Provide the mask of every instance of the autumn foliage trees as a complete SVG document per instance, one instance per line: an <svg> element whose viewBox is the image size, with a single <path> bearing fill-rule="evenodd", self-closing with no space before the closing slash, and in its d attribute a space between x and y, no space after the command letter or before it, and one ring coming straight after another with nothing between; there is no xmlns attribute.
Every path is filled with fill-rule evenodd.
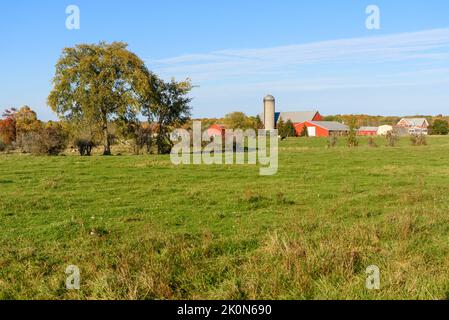
<svg viewBox="0 0 449 320"><path fill-rule="evenodd" d="M36 113L29 106L24 106L18 110L14 108L8 109L4 112L0 121L0 143L3 149L9 149L7 150L18 149L25 153L46 154L54 155L59 153L64 150L67 144L67 131L64 127L63 123L49 121L51 122L44 123L38 120Z"/></svg>

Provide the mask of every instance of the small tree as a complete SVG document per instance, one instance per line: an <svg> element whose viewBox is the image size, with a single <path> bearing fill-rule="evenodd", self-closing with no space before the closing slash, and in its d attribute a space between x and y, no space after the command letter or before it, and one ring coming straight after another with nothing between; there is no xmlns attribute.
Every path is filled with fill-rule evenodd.
<svg viewBox="0 0 449 320"><path fill-rule="evenodd" d="M387 146L394 147L395 147L396 143L398 139L397 135L392 131L388 131L386 135L387 145Z"/></svg>
<svg viewBox="0 0 449 320"><path fill-rule="evenodd" d="M354 117L350 122L350 128L349 133L347 139L347 143L349 147L357 147L359 143L357 137L356 125L356 121Z"/></svg>
<svg viewBox="0 0 449 320"><path fill-rule="evenodd" d="M368 145L371 147L378 147L378 146L375 141L374 137L370 136L368 140Z"/></svg>
<svg viewBox="0 0 449 320"><path fill-rule="evenodd" d="M57 155L64 151L67 146L68 136L67 132L61 123L54 122L50 121L44 126L40 132L40 136L41 152L50 155Z"/></svg>
<svg viewBox="0 0 449 320"><path fill-rule="evenodd" d="M287 137L295 137L296 135L296 131L292 121L289 118L285 124L284 130Z"/></svg>
<svg viewBox="0 0 449 320"><path fill-rule="evenodd" d="M280 117L278 123L277 122L277 127L278 133L281 138L281 140L283 140L287 138L287 134L285 124L282 118L283 117Z"/></svg>
<svg viewBox="0 0 449 320"><path fill-rule="evenodd" d="M90 140L83 139L77 138L74 142L74 143L77 148L80 155L81 156L91 156L92 150L95 146L95 145L94 141Z"/></svg>
<svg viewBox="0 0 449 320"><path fill-rule="evenodd" d="M425 135L423 134L418 134L420 135L415 134L410 136L411 145L414 146L423 146L427 145L427 140Z"/></svg>
<svg viewBox="0 0 449 320"><path fill-rule="evenodd" d="M304 124L300 135L302 137L309 137L308 130L307 126Z"/></svg>
<svg viewBox="0 0 449 320"><path fill-rule="evenodd" d="M338 143L338 139L336 134L334 133L332 133L329 138L328 141L328 145L327 143L328 148L331 148L336 147L337 143Z"/></svg>

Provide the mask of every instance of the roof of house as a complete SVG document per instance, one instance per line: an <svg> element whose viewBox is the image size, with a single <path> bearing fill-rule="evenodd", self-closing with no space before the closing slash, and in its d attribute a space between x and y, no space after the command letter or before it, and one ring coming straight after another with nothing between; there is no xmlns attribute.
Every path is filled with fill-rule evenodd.
<svg viewBox="0 0 449 320"><path fill-rule="evenodd" d="M346 125L342 124L338 122L332 121L308 121L308 122L317 126L319 126L330 131L349 131L349 127Z"/></svg>
<svg viewBox="0 0 449 320"><path fill-rule="evenodd" d="M284 112L276 113L275 121L278 122L281 117L284 122L285 122L289 120L294 123L302 123L308 121L312 121L315 117L318 112L319 111L304 111L302 112Z"/></svg>
<svg viewBox="0 0 449 320"><path fill-rule="evenodd" d="M211 129L225 130L225 126L220 124L213 124L208 128Z"/></svg>
<svg viewBox="0 0 449 320"><path fill-rule="evenodd" d="M405 121L409 123L410 125L415 126L421 126L425 123L427 123L428 125L427 119L423 118L404 118L400 120L400 122Z"/></svg>
<svg viewBox="0 0 449 320"><path fill-rule="evenodd" d="M361 127L357 130L360 131L373 131L377 132L378 131L378 127L362 126L364 127Z"/></svg>
<svg viewBox="0 0 449 320"><path fill-rule="evenodd" d="M293 123L303 123L307 121L312 121L315 117L317 115L318 111L299 111L297 112L276 112L275 115L275 123L276 123L280 122L279 121L281 117L284 122L287 122L289 120ZM264 113L263 112L260 116L263 122L264 117Z"/></svg>

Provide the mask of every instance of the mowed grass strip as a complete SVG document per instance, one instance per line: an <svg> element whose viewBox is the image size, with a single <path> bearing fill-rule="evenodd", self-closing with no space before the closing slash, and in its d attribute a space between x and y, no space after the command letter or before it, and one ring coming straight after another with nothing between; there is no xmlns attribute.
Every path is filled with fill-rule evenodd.
<svg viewBox="0 0 449 320"><path fill-rule="evenodd" d="M361 147L348 149L341 138L336 148L326 148L326 139L290 139L280 143L280 158L278 175L261 178L258 166L241 165L227 166L173 166L168 156L60 157L36 157L24 155L0 155L0 299L355 299L446 299L449 295L449 137L428 137L429 146L411 147L408 139L402 139L395 148L385 147L385 139L376 137L377 148L369 147L366 139L361 139ZM375 264L381 269L381 291L370 291L365 288L365 269ZM81 291L67 291L65 287L67 265L77 265L81 271Z"/></svg>

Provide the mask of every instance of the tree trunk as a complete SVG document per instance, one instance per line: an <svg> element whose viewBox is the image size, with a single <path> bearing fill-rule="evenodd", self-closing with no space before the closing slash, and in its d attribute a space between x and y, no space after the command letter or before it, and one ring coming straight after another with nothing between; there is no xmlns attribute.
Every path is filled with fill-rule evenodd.
<svg viewBox="0 0 449 320"><path fill-rule="evenodd" d="M111 155L110 145L108 129L107 122L103 124L103 132L104 146L104 150L103 154L104 156L108 156Z"/></svg>
<svg viewBox="0 0 449 320"><path fill-rule="evenodd" d="M165 152L164 147L165 132L160 127L156 142L158 151L158 154L163 154Z"/></svg>

